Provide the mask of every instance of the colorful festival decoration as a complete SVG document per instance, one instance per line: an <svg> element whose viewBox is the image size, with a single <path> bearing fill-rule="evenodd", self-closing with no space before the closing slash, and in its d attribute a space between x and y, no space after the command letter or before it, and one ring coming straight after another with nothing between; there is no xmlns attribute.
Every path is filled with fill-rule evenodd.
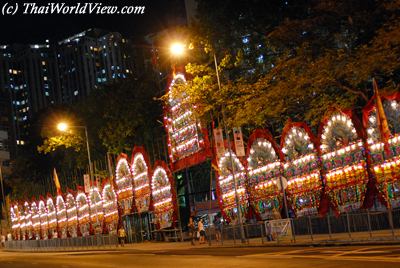
<svg viewBox="0 0 400 268"><path fill-rule="evenodd" d="M167 132L169 156L172 164L173 170L179 170L192 165L205 161L207 157L211 157L211 150L209 150L209 144L206 130L202 130L201 124L194 114L194 111L190 104L184 102L184 98L188 98L175 88L185 86L186 82L184 74L180 73L174 75L168 90L169 99L168 104L165 110L164 123Z"/></svg>
<svg viewBox="0 0 400 268"><path fill-rule="evenodd" d="M26 231L25 214L24 206L21 206L18 202L18 210L20 213L19 221L20 225L20 238L21 240L25 240L26 238Z"/></svg>
<svg viewBox="0 0 400 268"><path fill-rule="evenodd" d="M148 163L149 163L147 155L142 147L135 147L132 154L133 155L133 159L131 167L132 168L132 172L134 188L134 192L135 206L138 213L143 213L148 211L150 204L151 192L149 172Z"/></svg>
<svg viewBox="0 0 400 268"><path fill-rule="evenodd" d="M391 135L387 142L383 141L382 142L380 130L378 126L378 122L376 104L376 97L372 98L363 111L363 121L367 134L367 141L371 156L372 168L374 172L379 193L385 201L388 204L392 207L400 207L400 93L395 94L390 96L382 96L383 109L386 117Z"/></svg>
<svg viewBox="0 0 400 268"><path fill-rule="evenodd" d="M77 215L78 217L79 229L81 236L86 236L90 235L91 228L90 213L90 209L88 199L83 189L78 189L78 193L76 197Z"/></svg>
<svg viewBox="0 0 400 268"><path fill-rule="evenodd" d="M30 205L28 201L25 201L24 204L25 225L25 235L28 240L32 239L33 235L32 218L31 210Z"/></svg>
<svg viewBox="0 0 400 268"><path fill-rule="evenodd" d="M317 214L320 203L322 187L322 183L316 143L316 139L309 128L305 123L296 123L289 121L284 128L281 139L281 145L282 151L285 157L284 171L284 175L287 180L287 186L286 190L287 194L288 202L294 210L296 216L300 216Z"/></svg>
<svg viewBox="0 0 400 268"><path fill-rule="evenodd" d="M67 211L63 196L60 194L58 194L56 200L56 212L58 227L58 237L61 238L67 238Z"/></svg>
<svg viewBox="0 0 400 268"><path fill-rule="evenodd" d="M20 234L20 214L19 209L17 204L14 204L10 209L11 227L12 227L13 237L15 240L19 240L21 235Z"/></svg>
<svg viewBox="0 0 400 268"><path fill-rule="evenodd" d="M162 229L172 227L176 219L176 196L174 186L174 182L171 174L166 164L161 161L156 161L154 171L151 179L152 201L153 210L154 214L154 218L157 229Z"/></svg>
<svg viewBox="0 0 400 268"><path fill-rule="evenodd" d="M262 219L278 218L283 207L283 196L281 186L281 179L284 184L286 181L283 177L283 166L282 161L283 157L276 143L273 139L270 133L266 130L257 130L252 133L249 139L247 151L247 162L248 178L250 198L250 202L257 213Z"/></svg>
<svg viewBox="0 0 400 268"><path fill-rule="evenodd" d="M121 154L118 159L116 170L117 197L120 208L121 207L123 215L127 215L132 212L133 198L133 189L132 176L129 165L127 160L127 156L125 154Z"/></svg>
<svg viewBox="0 0 400 268"><path fill-rule="evenodd" d="M90 189L89 196L90 220L94 229L95 234L101 234L103 231L103 218L104 220L103 203L102 198L99 191L97 187L93 187Z"/></svg>
<svg viewBox="0 0 400 268"><path fill-rule="evenodd" d="M70 189L66 197L66 203L65 201L67 216L67 236L72 237L77 237L79 228L78 227L78 218L76 201L72 191Z"/></svg>
<svg viewBox="0 0 400 268"><path fill-rule="evenodd" d="M47 210L44 198L41 196L40 195L40 200L38 205L40 221L40 233L41 239L45 240L48 239L48 223Z"/></svg>
<svg viewBox="0 0 400 268"><path fill-rule="evenodd" d="M118 209L117 198L115 192L112 187L110 183L106 183L103 188L102 195L103 202L104 216L104 224L106 225L106 229L108 233L112 234L116 234L117 233L118 223Z"/></svg>
<svg viewBox="0 0 400 268"><path fill-rule="evenodd" d="M244 167L240 161L233 152L226 151L224 155L219 159L218 164L219 169L217 179L217 193L219 197L219 204L225 218L230 222L234 222L238 220L238 213L237 208L240 207L243 218L244 219L248 211L248 201L246 189L245 178L245 171ZM235 193L235 183L234 178L236 181L236 192L238 196L239 205L237 205Z"/></svg>
<svg viewBox="0 0 400 268"><path fill-rule="evenodd" d="M49 195L48 194L47 204L47 208L48 226L48 232L49 238L54 238L58 237L57 228L57 221L56 208L53 201L52 197Z"/></svg>
<svg viewBox="0 0 400 268"><path fill-rule="evenodd" d="M32 201L30 206L31 212L31 216L33 232L33 237L35 240L39 240L40 238L40 229L41 231L40 224L40 219L38 207L36 201Z"/></svg>
<svg viewBox="0 0 400 268"><path fill-rule="evenodd" d="M364 145L353 123L354 119L351 112L347 112L335 111L327 118L322 123L320 129L320 133L322 160L323 167L326 173L326 185L325 190L330 200L340 213L359 209L362 205L364 201L367 183L369 179L367 171ZM361 126L357 125L357 129L361 130Z"/></svg>

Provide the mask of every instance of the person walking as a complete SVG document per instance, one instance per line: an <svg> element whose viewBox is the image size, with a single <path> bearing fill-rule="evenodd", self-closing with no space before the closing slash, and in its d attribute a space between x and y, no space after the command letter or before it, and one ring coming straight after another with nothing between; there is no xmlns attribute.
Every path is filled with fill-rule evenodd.
<svg viewBox="0 0 400 268"><path fill-rule="evenodd" d="M1 234L1 247L4 248L5 246L5 242L6 238L4 234Z"/></svg>
<svg viewBox="0 0 400 268"><path fill-rule="evenodd" d="M189 220L188 227L189 231L189 235L191 243L191 245L195 245L195 235L196 235L194 222L192 217L190 217Z"/></svg>
<svg viewBox="0 0 400 268"><path fill-rule="evenodd" d="M218 243L221 239L221 232L222 227L221 220L219 216L215 216L214 219L213 224L214 224L216 240Z"/></svg>
<svg viewBox="0 0 400 268"><path fill-rule="evenodd" d="M199 223L198 221L198 231L200 234L199 244L204 244L205 242L205 231L203 221L203 219L200 219Z"/></svg>
<svg viewBox="0 0 400 268"><path fill-rule="evenodd" d="M123 227L121 226L119 230L118 231L118 235L119 243L123 248L124 246L126 235L126 233Z"/></svg>

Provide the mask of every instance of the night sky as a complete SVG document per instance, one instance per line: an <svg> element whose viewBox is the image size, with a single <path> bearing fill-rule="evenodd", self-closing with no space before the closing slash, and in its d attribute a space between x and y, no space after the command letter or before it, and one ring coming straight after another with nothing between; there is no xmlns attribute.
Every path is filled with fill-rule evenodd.
<svg viewBox="0 0 400 268"><path fill-rule="evenodd" d="M100 2L104 5L108 4L122 6L126 4L137 6L146 6L145 14L141 15L37 15L22 15L22 6L15 16L5 16L0 13L0 44L21 43L41 43L48 39L52 42L58 41L89 28L95 27L113 31L117 31L128 37L139 37L145 34L158 31L167 27L185 23L185 9L184 0L116 0L112 1L100 0L83 0L79 1L59 0L40 1L28 0L8 1L11 2L17 2L21 5L25 2L34 2L42 4L49 2L65 2L69 4L80 2ZM1 0L0 10L5 2Z"/></svg>

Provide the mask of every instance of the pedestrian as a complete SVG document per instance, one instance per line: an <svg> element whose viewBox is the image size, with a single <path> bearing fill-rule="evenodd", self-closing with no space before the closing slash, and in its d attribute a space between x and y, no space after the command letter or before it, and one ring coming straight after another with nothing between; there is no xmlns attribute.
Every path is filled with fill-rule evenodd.
<svg viewBox="0 0 400 268"><path fill-rule="evenodd" d="M189 232L189 236L191 243L191 245L195 245L194 240L195 242L195 235L196 235L194 222L192 217L190 217L189 220L188 226Z"/></svg>
<svg viewBox="0 0 400 268"><path fill-rule="evenodd" d="M200 219L199 223L198 221L198 231L200 235L199 244L204 244L205 242L205 231L203 221L203 219Z"/></svg>
<svg viewBox="0 0 400 268"><path fill-rule="evenodd" d="M118 231L118 235L119 243L123 248L124 246L126 235L125 231L123 227L119 227L121 228Z"/></svg>
<svg viewBox="0 0 400 268"><path fill-rule="evenodd" d="M217 214L214 218L213 224L214 224L216 240L218 243L221 239L222 226L220 217Z"/></svg>
<svg viewBox="0 0 400 268"><path fill-rule="evenodd" d="M5 242L6 238L4 234L1 234L1 247L4 248L5 246Z"/></svg>

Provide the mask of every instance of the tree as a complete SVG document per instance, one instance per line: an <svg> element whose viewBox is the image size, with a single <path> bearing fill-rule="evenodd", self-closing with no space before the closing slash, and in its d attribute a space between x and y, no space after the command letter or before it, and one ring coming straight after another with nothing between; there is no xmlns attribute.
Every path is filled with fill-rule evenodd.
<svg viewBox="0 0 400 268"><path fill-rule="evenodd" d="M272 1L271 6L261 3L267 1L254 1L246 6L235 1L223 0L224 8L212 9L213 5L221 4L210 1L199 1L198 22L191 31L194 49L186 70L193 78L184 90L191 97L186 100L197 106L198 115L208 120L219 115L223 103L227 117L227 122L230 126L269 127L278 133L288 118L296 120L305 120L313 126L317 125L329 107L336 106L343 108L362 108L372 95L371 79L376 76L381 82L383 91L398 90L400 59L399 42L399 13L400 1L322 0L324 1ZM221 92L218 89L212 64L213 52L217 55L222 85ZM255 14L274 14L266 19Z"/></svg>

